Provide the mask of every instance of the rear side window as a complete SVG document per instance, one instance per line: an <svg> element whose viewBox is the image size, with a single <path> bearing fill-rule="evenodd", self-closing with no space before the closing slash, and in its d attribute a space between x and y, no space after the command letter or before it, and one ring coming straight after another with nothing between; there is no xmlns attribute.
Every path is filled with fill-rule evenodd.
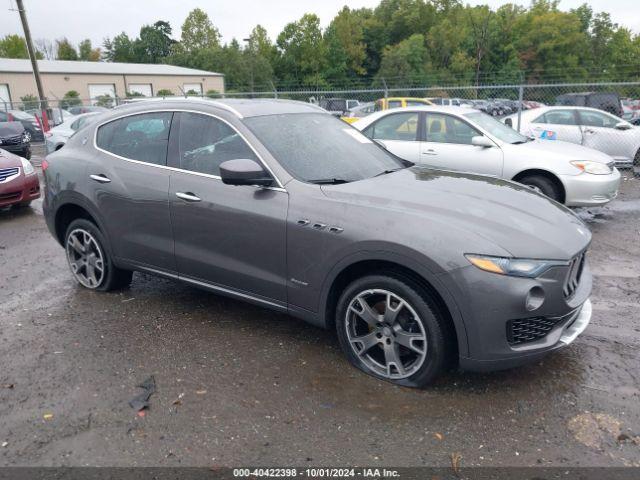
<svg viewBox="0 0 640 480"><path fill-rule="evenodd" d="M106 151L125 158L157 165L166 165L168 139L173 114L169 112L155 112L124 117L113 121L99 127L97 134L96 143L98 147Z"/></svg>
<svg viewBox="0 0 640 480"><path fill-rule="evenodd" d="M416 141L417 139L419 113L411 112L399 113L385 116L370 126L366 128L363 132L366 136L373 139L382 140Z"/></svg>
<svg viewBox="0 0 640 480"><path fill-rule="evenodd" d="M575 114L573 110L557 110L553 111L549 111L545 113L532 122L534 123L552 124L561 125L577 125Z"/></svg>
<svg viewBox="0 0 640 480"><path fill-rule="evenodd" d="M227 160L242 159L249 159L260 162L254 152L238 133L226 123L216 118L206 115L185 112L180 114L180 129L178 141L179 145L180 167L185 170L219 176L220 172L220 164Z"/></svg>

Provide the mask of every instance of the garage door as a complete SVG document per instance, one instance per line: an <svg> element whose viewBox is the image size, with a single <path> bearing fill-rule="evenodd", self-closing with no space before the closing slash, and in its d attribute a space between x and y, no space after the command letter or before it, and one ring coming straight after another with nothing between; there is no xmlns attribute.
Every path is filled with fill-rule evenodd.
<svg viewBox="0 0 640 480"><path fill-rule="evenodd" d="M96 104L96 99L103 96L108 95L115 100L115 84L91 84L88 86L89 90L89 95L92 104Z"/></svg>
<svg viewBox="0 0 640 480"><path fill-rule="evenodd" d="M199 95L202 95L202 84L200 83L185 83L183 86L184 93L187 94L190 92L194 92Z"/></svg>
<svg viewBox="0 0 640 480"><path fill-rule="evenodd" d="M10 105L9 104L10 102L9 89L7 84L0 84L0 110L7 110L11 109Z"/></svg>
<svg viewBox="0 0 640 480"><path fill-rule="evenodd" d="M128 88L128 92L133 93L140 94L146 97L151 97L153 96L152 89L152 85L150 84L129 84Z"/></svg>

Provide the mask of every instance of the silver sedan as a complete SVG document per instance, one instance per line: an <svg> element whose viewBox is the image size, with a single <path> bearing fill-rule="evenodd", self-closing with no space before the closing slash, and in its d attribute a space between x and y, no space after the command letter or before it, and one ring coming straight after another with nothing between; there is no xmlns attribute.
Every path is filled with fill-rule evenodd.
<svg viewBox="0 0 640 480"><path fill-rule="evenodd" d="M620 179L620 175L611 157L599 151L562 141L550 142L526 137L486 114L468 107L412 107L377 112L355 122L353 126L370 138L382 144L390 151L403 159L440 168L486 174L522 183L567 206L589 206L605 204L617 196Z"/></svg>
<svg viewBox="0 0 640 480"><path fill-rule="evenodd" d="M539 108L522 112L519 131L525 135L544 140L558 140L574 143L598 150L612 156L619 167L629 167L640 162L640 128L635 127L630 123L616 116L598 109L583 107L552 106ZM517 129L518 125L517 113L502 120Z"/></svg>
<svg viewBox="0 0 640 480"><path fill-rule="evenodd" d="M66 120L61 124L53 128L45 134L45 142L47 154L51 153L62 148L68 139L78 130L92 121L100 112L91 112L74 116Z"/></svg>

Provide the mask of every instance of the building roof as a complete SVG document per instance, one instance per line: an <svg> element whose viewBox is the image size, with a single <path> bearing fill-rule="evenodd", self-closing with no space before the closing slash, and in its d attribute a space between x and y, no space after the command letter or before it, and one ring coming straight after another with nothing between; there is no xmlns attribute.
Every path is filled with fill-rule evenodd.
<svg viewBox="0 0 640 480"><path fill-rule="evenodd" d="M224 76L220 73L163 64L146 64L103 62L44 60L38 60L38 66L41 73L78 74L101 74L130 75L161 75L184 76ZM0 73L32 73L30 59L16 59L0 58Z"/></svg>

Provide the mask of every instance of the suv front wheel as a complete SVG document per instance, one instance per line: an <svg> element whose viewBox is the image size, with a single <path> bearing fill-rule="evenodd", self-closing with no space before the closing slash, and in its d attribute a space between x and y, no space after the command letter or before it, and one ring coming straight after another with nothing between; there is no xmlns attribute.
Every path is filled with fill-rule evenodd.
<svg viewBox="0 0 640 480"><path fill-rule="evenodd" d="M132 272L115 267L105 247L105 241L101 232L91 221L84 219L77 219L70 223L65 236L65 249L69 266L74 277L83 287L94 290L107 291L125 287L130 284L132 277Z"/></svg>
<svg viewBox="0 0 640 480"><path fill-rule="evenodd" d="M371 275L356 280L348 286L338 301L336 313L336 328L341 347L352 364L372 376L404 386L424 387L439 375L446 364L447 350L446 334L441 320L429 304L429 298L426 293L420 294L421 288L412 281L384 275Z"/></svg>

